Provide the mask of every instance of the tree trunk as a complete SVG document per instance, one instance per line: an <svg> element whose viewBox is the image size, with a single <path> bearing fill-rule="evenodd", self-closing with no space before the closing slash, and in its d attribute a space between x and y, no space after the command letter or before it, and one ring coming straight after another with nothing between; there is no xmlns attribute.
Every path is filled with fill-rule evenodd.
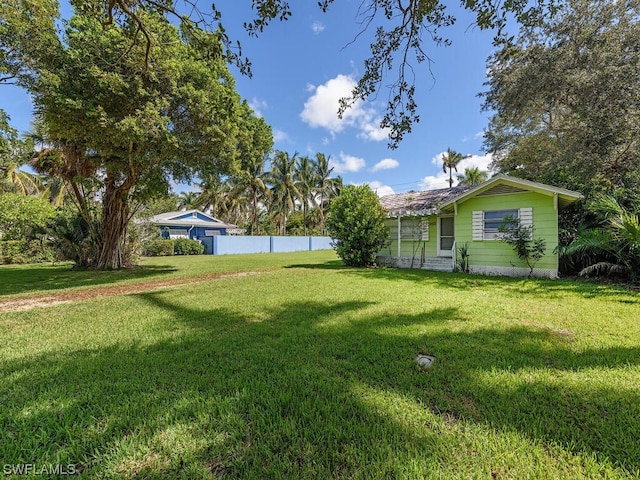
<svg viewBox="0 0 640 480"><path fill-rule="evenodd" d="M252 211L253 216L251 230L251 235L254 235L254 228L256 229L257 233L257 235L260 235L260 228L258 223L257 202L257 192L255 188L253 188L252 190L253 196L252 201L253 213Z"/></svg>
<svg viewBox="0 0 640 480"><path fill-rule="evenodd" d="M303 219L304 231L304 235L307 236L307 208L306 199L304 204L303 202Z"/></svg>
<svg viewBox="0 0 640 480"><path fill-rule="evenodd" d="M129 195L133 182L129 178L121 185L117 187L115 179L112 175L108 175L105 184L105 190L102 201L103 207L100 228L99 258L96 267L100 269L117 269L125 267L127 259L124 251L128 223L130 214Z"/></svg>

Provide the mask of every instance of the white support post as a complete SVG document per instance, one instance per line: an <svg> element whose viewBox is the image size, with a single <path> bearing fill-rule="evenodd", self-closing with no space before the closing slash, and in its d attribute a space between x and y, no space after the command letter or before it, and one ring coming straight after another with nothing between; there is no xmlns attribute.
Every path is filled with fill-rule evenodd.
<svg viewBox="0 0 640 480"><path fill-rule="evenodd" d="M400 214L398 214L397 237L397 241L398 245L397 249L397 253L398 259L401 255L401 218Z"/></svg>

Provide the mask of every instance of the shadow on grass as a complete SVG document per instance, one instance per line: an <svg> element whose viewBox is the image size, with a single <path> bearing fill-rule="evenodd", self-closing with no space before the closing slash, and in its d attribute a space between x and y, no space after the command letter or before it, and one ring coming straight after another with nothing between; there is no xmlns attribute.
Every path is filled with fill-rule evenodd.
<svg viewBox="0 0 640 480"><path fill-rule="evenodd" d="M344 265L341 260L334 260L326 262L309 264L293 264L285 266L285 268L295 268L310 269L333 270L345 269L349 268Z"/></svg>
<svg viewBox="0 0 640 480"><path fill-rule="evenodd" d="M488 287L493 288L498 287L504 292L515 296L523 294L544 298L561 297L567 293L576 293L585 298L593 298L606 296L615 297L622 303L640 305L640 293L631 291L622 286L600 284L580 279L564 280L531 279L500 276L492 276L447 272L439 272L417 269L400 269L383 267L373 268L353 268L344 266L341 260L316 264L309 264L291 265L285 268L293 268L343 270L345 275L353 275L365 278L395 281L412 281L447 289L453 289L465 291L470 289Z"/></svg>
<svg viewBox="0 0 640 480"><path fill-rule="evenodd" d="M583 453L632 472L640 470L640 445L634 440L640 430L640 398L636 388L613 389L605 381L567 380L563 376L591 370L633 367L640 364L640 348L618 348L572 351L570 340L549 331L523 327L452 333L446 327L447 321L460 314L455 307L429 310L418 315L362 316L370 302L293 302L275 307L259 319L225 309L201 310L174 304L159 292L137 294L141 299L168 313L162 331L179 333L151 344L135 344L48 354L0 364L0 426L0 457L7 463L59 462L76 464L91 476L124 477L205 478L209 475L238 478L349 477L375 478L420 477L434 471L456 475L454 458L467 455L469 446L460 440L466 422L516 433L575 454ZM437 358L431 369L422 372L414 363L417 351L427 351ZM428 334L413 335L389 334L400 325L433 327ZM492 465L479 465L479 475Z"/></svg>
<svg viewBox="0 0 640 480"><path fill-rule="evenodd" d="M72 264L66 263L65 264L45 265L41 264L33 265L18 265L4 266L0 268L0 296L5 295L37 293L45 291L65 289L77 287L105 285L114 284L125 280L142 279L159 276L177 271L175 267L167 265L142 266L114 271L84 270L72 270Z"/></svg>

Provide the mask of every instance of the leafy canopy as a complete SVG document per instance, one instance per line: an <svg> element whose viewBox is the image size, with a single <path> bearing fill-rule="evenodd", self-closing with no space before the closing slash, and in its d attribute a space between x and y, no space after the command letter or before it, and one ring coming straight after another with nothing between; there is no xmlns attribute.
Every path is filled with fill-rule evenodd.
<svg viewBox="0 0 640 480"><path fill-rule="evenodd" d="M34 231L43 226L55 215L55 209L49 202L36 196L17 193L2 193L0 196L0 234L2 240L23 240L33 238Z"/></svg>
<svg viewBox="0 0 640 480"><path fill-rule="evenodd" d="M640 61L640 2L633 0L616 1L570 0L563 4L557 15L537 28L523 27L515 45L502 48L490 58L488 88L484 95L484 109L494 112L485 136L487 150L494 153L494 167L504 173L580 191L586 194L637 189L640 185L640 77L637 72Z"/></svg>
<svg viewBox="0 0 640 480"><path fill-rule="evenodd" d="M363 72L350 96L341 100L340 114L358 101L365 101L383 89L388 88L387 107L380 126L389 129L389 145L395 149L420 118L414 97L419 63L428 62L429 41L436 45L451 43L440 31L457 21L446 3L440 0L410 0L406 2L391 0L363 0L358 11L359 17L354 28L354 41L369 29L375 29L370 45L371 54L364 62ZM204 31L214 32L222 45L220 52L228 61L236 64L242 73L251 74L251 62L243 53L240 42L229 37L222 25L226 20L223 16L224 8L215 3L211 5L195 0L170 1L144 0L72 0L72 4L85 13L94 16L103 24L128 23L147 44L147 61L150 46L155 44L154 27L148 23L146 13L162 12L166 21L180 21L186 29L194 33ZM490 0L467 0L462 3L462 7L472 13L479 28L495 30L494 40L498 43L510 40L504 29L511 18L524 25L535 25L540 23L546 12L553 9L557 0L545 0L498 2ZM287 0L251 0L254 17L244 20L244 27L250 36L259 36L272 21L284 21L291 18L295 9ZM336 0L319 0L318 7L326 12ZM32 0L44 9L49 8L47 0ZM18 68L19 62L12 62L13 67ZM31 15L37 20L39 15Z"/></svg>
<svg viewBox="0 0 640 480"><path fill-rule="evenodd" d="M214 32L184 26L179 29L169 22L166 10L161 6L136 11L134 16L124 15L103 21L99 2L75 2L75 14L68 22L61 38L57 34L54 14L41 21L42 32L30 32L23 24L31 9L53 9L46 0L32 2L13 2L0 10L0 24L12 34L0 39L0 69L31 93L48 147L38 154L33 166L45 173L61 176L70 184L87 225L93 225L91 201L98 194L102 201L99 228L91 233L99 253L95 263L99 268L119 268L126 263L123 250L128 222L133 214L132 205L167 191L170 180L189 180L195 175L235 171L243 154L266 153L271 147L271 131L262 119L254 119L246 102L241 102L223 54L219 36Z"/></svg>

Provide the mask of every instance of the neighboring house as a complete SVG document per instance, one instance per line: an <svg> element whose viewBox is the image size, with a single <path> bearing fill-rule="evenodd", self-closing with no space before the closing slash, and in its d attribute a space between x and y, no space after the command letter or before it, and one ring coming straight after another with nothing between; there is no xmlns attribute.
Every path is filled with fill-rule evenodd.
<svg viewBox="0 0 640 480"><path fill-rule="evenodd" d="M236 225L225 223L216 218L197 210L190 210L186 211L169 212L156 215L150 218L149 221L160 228L163 237L172 239L179 238L188 238L198 240L204 237L209 237L213 236L235 234L239 233Z"/></svg>
<svg viewBox="0 0 640 480"><path fill-rule="evenodd" d="M460 246L466 245L469 253L469 271L475 273L520 276L527 276L530 270L519 260L511 246L500 240L498 229L505 217L512 216L519 219L521 224L533 226L533 238L544 238L546 242L546 251L544 256L536 265L533 276L552 278L558 277L558 212L570 204L584 198L580 193L504 175L497 175L481 185L456 187L429 191L389 195L379 199L388 216L387 224L391 233L391 246L378 253L378 264L406 268L421 268L432 270L453 271Z"/></svg>

